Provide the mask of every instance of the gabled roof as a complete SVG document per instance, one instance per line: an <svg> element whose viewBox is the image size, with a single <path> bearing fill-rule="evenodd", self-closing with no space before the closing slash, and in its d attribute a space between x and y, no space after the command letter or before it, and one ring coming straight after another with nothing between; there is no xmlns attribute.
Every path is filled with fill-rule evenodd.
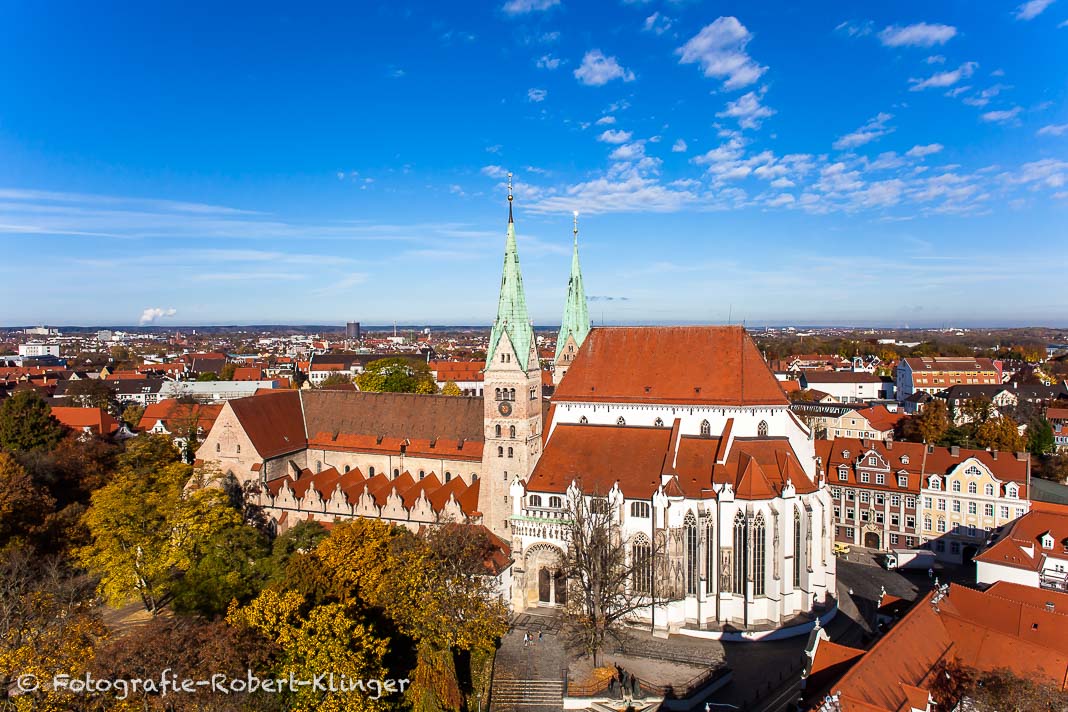
<svg viewBox="0 0 1068 712"><path fill-rule="evenodd" d="M1014 521L1011 526L1007 527L993 544L975 557L976 561L1035 571L1041 570L1043 563L1044 554L1052 554L1062 557L1068 556L1068 505L1064 505L1037 501L1032 503L1031 511ZM1052 536L1054 543L1053 550L1044 550L1038 538L1047 533Z"/></svg>
<svg viewBox="0 0 1068 712"><path fill-rule="evenodd" d="M314 440L324 434L329 438L345 435L383 436L431 441L453 441L454 447L459 440L479 442L484 441L483 420L484 399L473 397L388 393L312 390L301 393L307 434Z"/></svg>
<svg viewBox="0 0 1068 712"><path fill-rule="evenodd" d="M691 327L599 327L591 330L554 394L555 401L743 405L788 405L789 401L755 345L741 326L695 326Z"/></svg>
<svg viewBox="0 0 1068 712"><path fill-rule="evenodd" d="M51 413L60 423L74 430L83 430L88 429L98 435L109 435L118 430L118 422L102 408L56 407L51 407Z"/></svg>
<svg viewBox="0 0 1068 712"><path fill-rule="evenodd" d="M232 409L261 458L268 459L306 448L307 442L301 409L300 394L296 391L280 390L259 395L229 401L225 407Z"/></svg>

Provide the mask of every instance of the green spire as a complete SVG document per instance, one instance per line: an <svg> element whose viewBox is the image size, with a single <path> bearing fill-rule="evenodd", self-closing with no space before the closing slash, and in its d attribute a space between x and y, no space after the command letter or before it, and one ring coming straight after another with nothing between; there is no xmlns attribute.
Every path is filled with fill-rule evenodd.
<svg viewBox="0 0 1068 712"><path fill-rule="evenodd" d="M534 337L527 309L520 268L512 210L513 197L511 183L512 174L508 173L508 191L509 213L503 269L497 315L491 333L487 357L487 367L493 362L502 334L506 332L514 349L517 362L525 372L529 353Z"/></svg>
<svg viewBox="0 0 1068 712"><path fill-rule="evenodd" d="M577 346L581 346L590 329L590 323L579 260L577 236L578 232L577 221L578 215L577 210L574 214L574 225L573 229L574 241L572 264L567 296L559 334L557 341L555 358L559 360L569 335L573 336Z"/></svg>

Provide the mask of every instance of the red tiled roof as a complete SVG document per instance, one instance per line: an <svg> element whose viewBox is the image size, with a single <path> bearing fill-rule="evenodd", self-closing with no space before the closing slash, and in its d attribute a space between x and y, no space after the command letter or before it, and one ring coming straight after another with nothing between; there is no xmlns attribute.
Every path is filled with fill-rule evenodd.
<svg viewBox="0 0 1068 712"><path fill-rule="evenodd" d="M903 359L915 372L956 372L960 371L983 372L994 372L998 370L992 360L988 358L950 357L912 357Z"/></svg>
<svg viewBox="0 0 1068 712"><path fill-rule="evenodd" d="M1047 409L1046 416L1046 420L1068 420L1068 408L1054 408L1052 407Z"/></svg>
<svg viewBox="0 0 1068 712"><path fill-rule="evenodd" d="M239 367L234 370L233 380L238 381L257 381L262 379L263 374L261 369L257 367Z"/></svg>
<svg viewBox="0 0 1068 712"><path fill-rule="evenodd" d="M118 422L102 408L58 407L53 407L50 412L60 423L74 430L83 430L87 428L99 435L110 435L118 430Z"/></svg>
<svg viewBox="0 0 1068 712"><path fill-rule="evenodd" d="M164 425L168 432L185 435L176 431L194 423L206 433L210 431L223 408L223 404L196 404L180 403L174 399L167 399L157 403L146 406L142 417L137 426L140 431L148 430L154 427L158 421L163 421Z"/></svg>
<svg viewBox="0 0 1068 712"><path fill-rule="evenodd" d="M801 371L803 378L809 383L821 384L826 383L882 383L881 377L872 373L864 372L840 371L810 370Z"/></svg>
<svg viewBox="0 0 1068 712"><path fill-rule="evenodd" d="M605 402L637 402L752 405L788 404L788 400L754 344L741 326L702 326L698 327L595 327L587 337L555 393L556 401Z"/></svg>
<svg viewBox="0 0 1068 712"><path fill-rule="evenodd" d="M892 431L900 421L908 417L903 411L892 412L884 405L876 405L856 411L856 415L864 417L874 429L880 432Z"/></svg>
<svg viewBox="0 0 1068 712"><path fill-rule="evenodd" d="M1004 530L994 544L975 557L975 561L1037 571L1043 567L1043 549L1038 538L1047 533L1053 538L1055 552L1063 556L1068 545L1068 505L1034 501L1028 513L1016 520Z"/></svg>
<svg viewBox="0 0 1068 712"><path fill-rule="evenodd" d="M277 390L259 395L229 401L225 407L231 408L254 445L258 454L265 460L305 448L307 444L301 407L300 394L296 391Z"/></svg>

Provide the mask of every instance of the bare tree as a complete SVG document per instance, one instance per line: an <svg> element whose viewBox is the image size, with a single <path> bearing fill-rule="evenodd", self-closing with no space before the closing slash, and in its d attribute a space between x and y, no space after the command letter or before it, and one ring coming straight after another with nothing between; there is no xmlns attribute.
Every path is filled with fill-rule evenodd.
<svg viewBox="0 0 1068 712"><path fill-rule="evenodd" d="M595 665L600 663L600 655L608 639L621 640L623 628L639 611L652 605L661 606L668 600L666 587L660 592L656 583L665 579L666 563L666 540L662 532L650 539L623 536L620 513L621 502L599 494L588 496L575 494L569 497L565 517L568 546L561 562L561 570L568 583L567 607L568 615L564 629L568 642L592 656Z"/></svg>

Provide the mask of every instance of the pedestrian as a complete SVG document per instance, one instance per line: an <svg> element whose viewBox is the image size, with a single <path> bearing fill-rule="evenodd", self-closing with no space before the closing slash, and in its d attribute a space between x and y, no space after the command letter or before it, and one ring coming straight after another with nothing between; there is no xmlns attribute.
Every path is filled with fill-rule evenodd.
<svg viewBox="0 0 1068 712"><path fill-rule="evenodd" d="M538 632L538 642L539 644L542 642L543 638L543 633L540 629Z"/></svg>
<svg viewBox="0 0 1068 712"><path fill-rule="evenodd" d="M524 635L524 648L529 647L530 640L530 636L529 633L525 632Z"/></svg>

